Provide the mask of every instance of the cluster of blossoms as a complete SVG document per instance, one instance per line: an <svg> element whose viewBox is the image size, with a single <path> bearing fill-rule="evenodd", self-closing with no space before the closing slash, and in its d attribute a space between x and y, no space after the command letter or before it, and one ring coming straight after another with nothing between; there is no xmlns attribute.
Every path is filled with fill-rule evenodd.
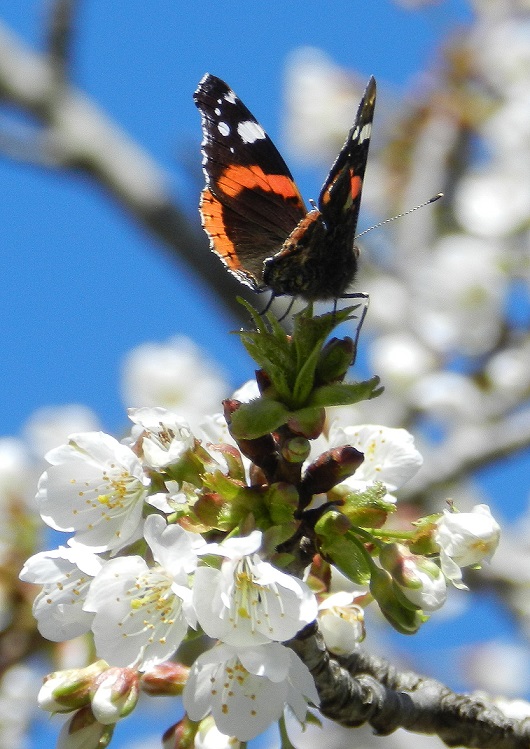
<svg viewBox="0 0 530 749"><path fill-rule="evenodd" d="M260 365L254 399L240 393L224 402L224 414L210 419L204 430L193 431L180 416L162 407L130 408L131 431L121 442L102 432L77 433L46 455L49 466L40 479L37 496L41 517L52 529L71 534L64 546L32 556L22 569L21 579L43 586L33 602L40 633L55 642L92 632L98 661L86 668L57 672L46 679L38 702L43 709L71 714L62 732L61 746L107 746L117 721L132 712L141 693L182 696L186 716L167 733L174 746L187 735L188 745L201 746L205 732L216 731L243 742L253 738L282 717L286 708L303 723L309 705L319 707L318 691L312 673L287 643L318 619L329 650L339 655L352 653L363 636L363 609L375 600L388 621L401 632L412 633L446 600L446 579L462 587L460 567L476 564L494 552L500 530L484 505L469 513L446 512L419 520L412 530L399 531L383 527L396 508L394 493L421 467L421 458L408 431L378 426L341 427L326 420L325 406L377 395L377 380L349 385L342 382L352 357L352 340L325 339L346 312L315 318L307 311L298 316L293 336L287 336L273 322L241 337ZM357 593L332 591L336 569L356 585Z"/></svg>

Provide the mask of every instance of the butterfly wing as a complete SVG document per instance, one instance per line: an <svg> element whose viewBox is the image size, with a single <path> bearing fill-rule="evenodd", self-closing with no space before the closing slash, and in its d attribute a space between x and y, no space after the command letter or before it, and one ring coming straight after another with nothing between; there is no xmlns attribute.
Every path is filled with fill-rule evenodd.
<svg viewBox="0 0 530 749"><path fill-rule="evenodd" d="M202 151L206 185L201 198L201 213L203 225L210 238L212 249L239 280L256 289L262 287L263 261L280 250L284 241L306 214L306 208L285 162L261 126L232 90L219 78L206 73L193 97L201 115L203 132Z"/></svg>
<svg viewBox="0 0 530 749"><path fill-rule="evenodd" d="M353 246L361 200L361 195L370 142L370 138L376 98L376 80L371 76L361 101L355 120L344 145L331 169L319 196L319 207L328 230L332 231L339 226L343 237L347 234Z"/></svg>

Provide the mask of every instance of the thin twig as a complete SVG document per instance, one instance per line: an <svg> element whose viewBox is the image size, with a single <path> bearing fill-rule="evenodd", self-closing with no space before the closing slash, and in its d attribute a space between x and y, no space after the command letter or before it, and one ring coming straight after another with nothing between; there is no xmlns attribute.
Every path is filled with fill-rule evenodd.
<svg viewBox="0 0 530 749"><path fill-rule="evenodd" d="M54 0L51 7L47 31L47 42L45 46L48 56L49 63L54 70L58 84L65 84L69 77L69 73L71 57L71 50L74 28L74 17L77 6L76 0Z"/></svg>

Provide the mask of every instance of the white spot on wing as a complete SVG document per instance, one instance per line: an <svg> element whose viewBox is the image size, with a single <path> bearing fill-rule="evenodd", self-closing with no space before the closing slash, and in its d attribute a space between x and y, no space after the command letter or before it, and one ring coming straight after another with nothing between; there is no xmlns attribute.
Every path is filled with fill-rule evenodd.
<svg viewBox="0 0 530 749"><path fill-rule="evenodd" d="M231 90L229 90L223 97L225 101L229 103L234 104L236 103L236 97L235 93Z"/></svg>
<svg viewBox="0 0 530 749"><path fill-rule="evenodd" d="M363 127L360 133L359 138L359 143L362 143L370 137L371 133L372 126L371 123L366 123Z"/></svg>
<svg viewBox="0 0 530 749"><path fill-rule="evenodd" d="M217 106L214 110L214 112L216 116L220 116L221 112L220 108L218 107Z"/></svg>
<svg viewBox="0 0 530 749"><path fill-rule="evenodd" d="M248 120L238 123L238 133L244 143L252 143L258 140L266 138L265 130L255 121Z"/></svg>
<svg viewBox="0 0 530 749"><path fill-rule="evenodd" d="M225 122L221 120L218 124L218 129L220 134L225 137L229 135L230 133L230 129L229 125Z"/></svg>

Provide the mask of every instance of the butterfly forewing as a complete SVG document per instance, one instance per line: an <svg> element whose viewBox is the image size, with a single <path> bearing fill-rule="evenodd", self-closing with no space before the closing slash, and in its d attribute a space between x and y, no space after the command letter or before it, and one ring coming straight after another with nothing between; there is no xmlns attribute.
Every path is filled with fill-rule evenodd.
<svg viewBox="0 0 530 749"><path fill-rule="evenodd" d="M201 114L203 130L203 164L207 185L203 193L201 208L203 224L212 241L212 248L240 279L253 286L260 286L264 260L279 251L285 239L307 213L299 192L283 159L262 127L232 90L220 78L207 74L201 81L194 97Z"/></svg>
<svg viewBox="0 0 530 749"><path fill-rule="evenodd" d="M376 96L376 80L371 76L358 109L355 121L349 133L345 143L331 169L327 179L322 188L319 199L319 208L327 225L332 226L337 225L345 220L355 233L360 206L361 194L368 154Z"/></svg>

